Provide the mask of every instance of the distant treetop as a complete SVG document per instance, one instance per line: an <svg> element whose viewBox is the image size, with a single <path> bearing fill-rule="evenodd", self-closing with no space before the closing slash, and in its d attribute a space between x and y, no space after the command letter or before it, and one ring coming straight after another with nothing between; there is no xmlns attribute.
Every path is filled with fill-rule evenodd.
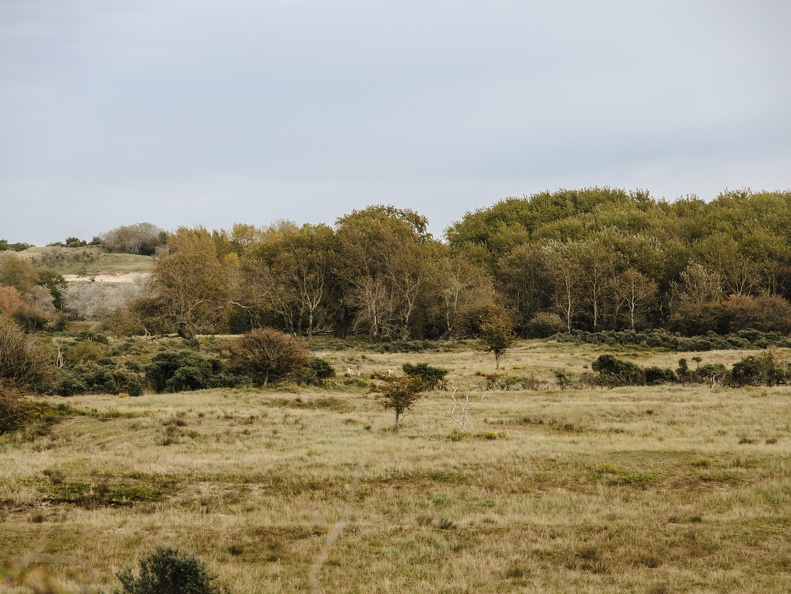
<svg viewBox="0 0 791 594"><path fill-rule="evenodd" d="M116 252L145 255L154 255L158 247L167 243L167 233L158 226L144 222L115 228L99 236L104 248L112 252Z"/></svg>
<svg viewBox="0 0 791 594"><path fill-rule="evenodd" d="M27 243L20 242L14 243L10 243L4 239L0 239L0 251L14 251L18 252L23 251L33 246Z"/></svg>

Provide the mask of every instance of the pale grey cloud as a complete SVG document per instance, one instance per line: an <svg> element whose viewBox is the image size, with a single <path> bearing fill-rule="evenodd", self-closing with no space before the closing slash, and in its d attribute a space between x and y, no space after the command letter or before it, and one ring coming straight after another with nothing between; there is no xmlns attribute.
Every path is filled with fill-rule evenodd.
<svg viewBox="0 0 791 594"><path fill-rule="evenodd" d="M595 185L648 189L668 199L693 192L708 200L727 187L788 189L791 82L791 41L782 29L791 17L791 6L779 1L635 1L307 0L228 1L10 0L0 4L0 196L0 238L43 243L74 234L87 237L121 224L145 220L167 227L197 224L225 228L235 221L263 224L285 217L302 222L329 222L352 209L382 201L415 208L427 215L436 233L467 211L509 196L556 188Z"/></svg>

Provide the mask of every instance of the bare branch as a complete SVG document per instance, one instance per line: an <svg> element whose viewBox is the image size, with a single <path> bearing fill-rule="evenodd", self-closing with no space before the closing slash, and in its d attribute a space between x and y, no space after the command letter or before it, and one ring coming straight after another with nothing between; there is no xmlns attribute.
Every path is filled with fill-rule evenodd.
<svg viewBox="0 0 791 594"><path fill-rule="evenodd" d="M459 425L462 431L464 431L466 427L466 423L468 419L469 412L483 403L485 397L488 393L488 390L484 391L478 401L470 402L470 391L465 392L464 400L461 404L456 396L457 388L454 387L453 392L449 395L452 401L448 406L448 413L450 418ZM454 414L459 406L461 409L461 418L457 418Z"/></svg>

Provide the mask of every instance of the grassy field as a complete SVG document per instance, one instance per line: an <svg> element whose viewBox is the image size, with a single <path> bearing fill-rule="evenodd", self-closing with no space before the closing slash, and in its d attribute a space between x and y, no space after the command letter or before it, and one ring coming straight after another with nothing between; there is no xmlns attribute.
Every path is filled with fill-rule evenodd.
<svg viewBox="0 0 791 594"><path fill-rule="evenodd" d="M107 275L133 273L145 273L150 272L154 265L154 257L119 253L108 253L96 247L89 247L75 248L45 247L34 247L19 253L18 256L28 258L39 265L49 267L64 275L76 275L87 276L101 274Z"/></svg>
<svg viewBox="0 0 791 594"><path fill-rule="evenodd" d="M406 417L400 434L392 433L393 411L385 411L358 378L338 378L332 388L285 391L221 390L130 398L108 395L50 399L54 404L69 403L76 412L39 435L0 436L0 551L5 562L45 561L66 591L110 591L119 584L113 575L159 544L170 544L193 551L236 594L282 592L643 592L791 592L791 388L738 389L675 386L607 389L558 390L553 382L555 369L581 374L599 353L594 348L525 341L504 360L504 373L534 376L537 390L491 391L471 414L464 433L448 416L449 392L431 392ZM449 382L479 399L494 357L471 351L417 354L374 354L356 350L320 353L342 372L398 370L403 362L426 362L451 369ZM623 351L618 355L645 365L675 366L679 354ZM702 353L705 362L733 363L745 352Z"/></svg>

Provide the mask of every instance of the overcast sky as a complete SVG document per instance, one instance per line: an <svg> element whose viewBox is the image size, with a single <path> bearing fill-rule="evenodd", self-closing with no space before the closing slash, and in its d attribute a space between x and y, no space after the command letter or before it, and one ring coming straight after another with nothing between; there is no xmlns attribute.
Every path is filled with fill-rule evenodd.
<svg viewBox="0 0 791 594"><path fill-rule="evenodd" d="M229 228L235 221L264 226L279 219L328 224L353 209L383 202L426 214L436 235L467 212L509 197L556 189L601 186L648 189L655 198L673 199L691 193L709 201L726 188L791 189L791 1L771 0L0 0L0 238L42 245L74 235L86 239L120 225L148 221L170 230L181 225Z"/></svg>

